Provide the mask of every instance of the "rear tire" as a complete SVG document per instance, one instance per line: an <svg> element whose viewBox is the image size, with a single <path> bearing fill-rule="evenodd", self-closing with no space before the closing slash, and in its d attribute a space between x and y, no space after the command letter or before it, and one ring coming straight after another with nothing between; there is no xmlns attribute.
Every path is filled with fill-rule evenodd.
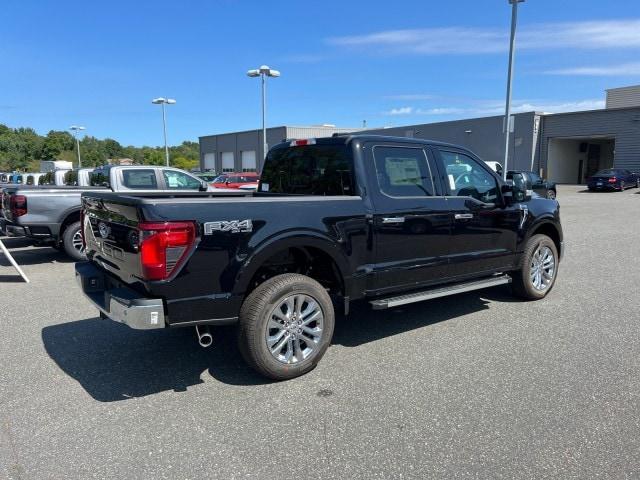
<svg viewBox="0 0 640 480"><path fill-rule="evenodd" d="M335 316L332 301L324 287L310 277L298 274L282 274L269 279L257 287L245 300L241 308L238 332L238 340L239 348L246 362L259 373L274 380L283 380L295 378L308 372L314 368L323 356L331 342L335 321Z"/></svg>
<svg viewBox="0 0 640 480"><path fill-rule="evenodd" d="M554 285L557 275L559 258L556 246L551 238L545 235L539 234L530 238L526 245L520 261L519 269L512 273L512 283L513 293L517 296L526 300L538 300L543 298L550 292Z"/></svg>
<svg viewBox="0 0 640 480"><path fill-rule="evenodd" d="M80 228L80 222L78 221L67 226L62 236L62 243L65 253L72 259L76 261L83 261L87 258L82 247L82 244Z"/></svg>

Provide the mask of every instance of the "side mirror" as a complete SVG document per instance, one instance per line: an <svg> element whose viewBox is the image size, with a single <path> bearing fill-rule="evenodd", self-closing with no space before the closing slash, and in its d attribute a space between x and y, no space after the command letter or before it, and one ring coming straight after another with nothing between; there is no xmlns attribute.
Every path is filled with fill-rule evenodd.
<svg viewBox="0 0 640 480"><path fill-rule="evenodd" d="M530 177L525 173L514 173L512 177L512 194L513 202L526 202L531 200L532 194L532 185Z"/></svg>
<svg viewBox="0 0 640 480"><path fill-rule="evenodd" d="M202 181L199 188L199 191L204 192L208 191L208 184L204 181Z"/></svg>

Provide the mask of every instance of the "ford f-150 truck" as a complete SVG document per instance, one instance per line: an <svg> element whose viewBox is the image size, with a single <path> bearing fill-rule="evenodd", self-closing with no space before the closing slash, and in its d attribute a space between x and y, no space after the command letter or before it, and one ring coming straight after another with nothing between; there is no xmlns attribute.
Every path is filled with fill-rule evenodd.
<svg viewBox="0 0 640 480"><path fill-rule="evenodd" d="M112 191L125 192L132 194L137 192L160 191L167 193L179 191L190 191L194 192L212 190L205 182L186 172L175 168L156 166L104 166L91 171L83 169L73 177L74 171L67 171L66 179L73 183L86 175L92 185L82 187L74 186L30 186L10 185L3 188L0 198L4 219L0 220L3 229L9 236L25 236L40 243L47 243L64 250L73 260L84 260L80 229L81 192L108 189Z"/></svg>
<svg viewBox="0 0 640 480"><path fill-rule="evenodd" d="M526 174L515 174L512 181L504 182L483 161L464 148L430 141L359 134L329 138L285 141L268 152L257 192L241 198L213 197L208 194L146 194L134 196L99 192L83 192L83 236L89 261L76 264L76 276L84 292L104 316L141 330L194 325L202 346L212 343L210 326L237 324L240 350L250 366L272 379L288 379L305 373L315 366L331 343L336 310L346 314L353 300L365 299L377 310L472 290L511 283L514 294L529 300L544 298L554 285L564 244L557 202L532 195Z"/></svg>

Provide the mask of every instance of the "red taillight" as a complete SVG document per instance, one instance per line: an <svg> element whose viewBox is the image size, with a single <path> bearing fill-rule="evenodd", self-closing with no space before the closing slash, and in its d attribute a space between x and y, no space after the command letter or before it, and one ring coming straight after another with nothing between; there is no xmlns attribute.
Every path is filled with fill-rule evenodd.
<svg viewBox="0 0 640 480"><path fill-rule="evenodd" d="M139 248L142 273L143 277L148 280L164 280L170 277L177 268L183 264L196 239L196 228L194 222L171 222L157 223L141 222L138 226L140 231Z"/></svg>
<svg viewBox="0 0 640 480"><path fill-rule="evenodd" d="M617 179L616 177L611 177L613 178L609 178L608 182L611 183L616 183Z"/></svg>
<svg viewBox="0 0 640 480"><path fill-rule="evenodd" d="M290 142L290 146L303 146L312 145L316 144L316 140L312 138L313 139L304 139L294 140Z"/></svg>
<svg viewBox="0 0 640 480"><path fill-rule="evenodd" d="M26 196L22 195L12 195L10 198L10 211L14 217L18 217L27 214L27 200Z"/></svg>

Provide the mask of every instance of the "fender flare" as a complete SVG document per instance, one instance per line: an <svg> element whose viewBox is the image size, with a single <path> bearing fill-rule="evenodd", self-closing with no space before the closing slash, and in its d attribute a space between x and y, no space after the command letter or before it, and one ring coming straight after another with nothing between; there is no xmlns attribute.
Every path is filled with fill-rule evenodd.
<svg viewBox="0 0 640 480"><path fill-rule="evenodd" d="M560 242L562 241L561 231L554 217L549 216L545 216L538 219L532 224L527 228L527 232L522 241L523 247L528 241L541 227L548 226L552 227L556 233Z"/></svg>
<svg viewBox="0 0 640 480"><path fill-rule="evenodd" d="M309 247L316 248L329 256L337 266L342 280L344 289L348 291L346 284L350 276L348 260L337 242L333 239L316 231L306 230L295 230L281 233L264 240L257 245L249 257L244 260L236 274L234 284L234 294L244 294L249 286L250 281L266 260L281 251L296 247L300 248Z"/></svg>

